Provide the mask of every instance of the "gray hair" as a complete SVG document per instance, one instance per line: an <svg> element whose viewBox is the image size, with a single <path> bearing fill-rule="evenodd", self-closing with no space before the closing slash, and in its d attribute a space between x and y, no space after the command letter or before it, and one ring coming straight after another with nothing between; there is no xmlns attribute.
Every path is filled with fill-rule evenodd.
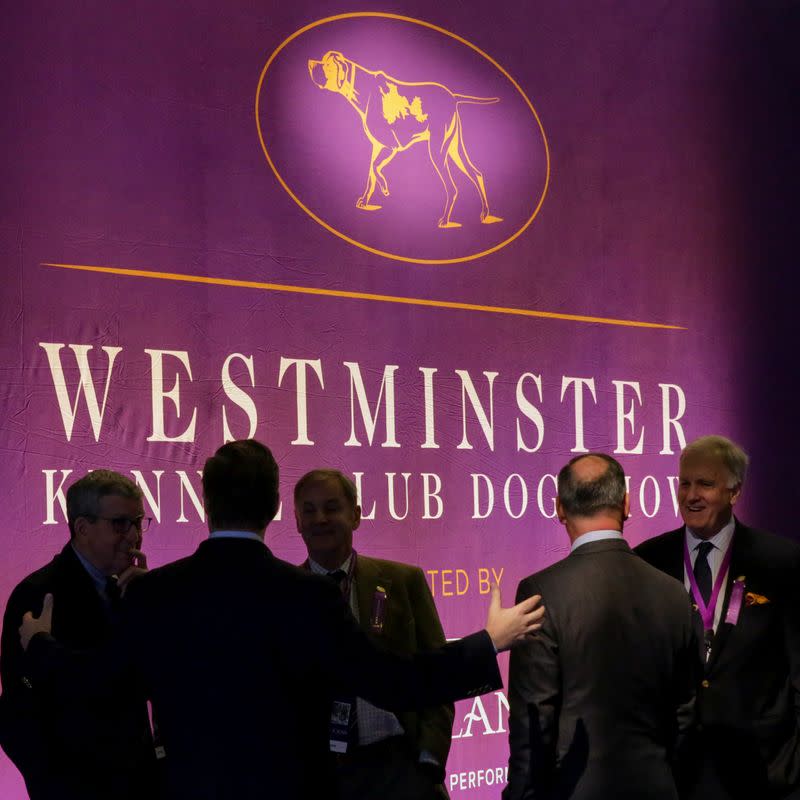
<svg viewBox="0 0 800 800"><path fill-rule="evenodd" d="M557 482L558 496L565 514L574 517L591 517L603 510L623 510L626 491L626 484L624 472L620 464L613 458L603 453L590 453L577 456L569 461L559 472ZM573 468L575 463L588 457L593 457L606 461L607 467L603 473L590 481L576 479Z"/></svg>
<svg viewBox="0 0 800 800"><path fill-rule="evenodd" d="M703 459L714 460L724 464L729 474L729 479L733 484L727 488L734 488L743 484L746 476L749 459L745 451L730 439L717 435L707 435L693 441L684 448L680 456L680 463L684 464L687 460Z"/></svg>
<svg viewBox="0 0 800 800"><path fill-rule="evenodd" d="M71 537L74 537L74 522L81 517L96 517L100 511L100 502L103 497L112 495L141 500L143 496L142 490L129 478L114 471L103 469L99 469L91 472L73 483L66 491L67 519Z"/></svg>
<svg viewBox="0 0 800 800"><path fill-rule="evenodd" d="M331 469L316 469L307 473L300 478L294 488L294 502L296 506L300 496L307 486L328 480L332 480L338 482L346 499L354 509L358 505L357 490L354 482L346 475L339 470Z"/></svg>

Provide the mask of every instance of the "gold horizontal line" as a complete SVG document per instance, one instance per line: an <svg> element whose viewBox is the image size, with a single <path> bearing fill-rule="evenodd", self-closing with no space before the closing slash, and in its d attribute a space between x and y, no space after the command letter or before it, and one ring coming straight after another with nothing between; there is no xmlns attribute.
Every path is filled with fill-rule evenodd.
<svg viewBox="0 0 800 800"><path fill-rule="evenodd" d="M41 266L135 277L213 285L322 296L429 307L511 315L631 327L671 330L687 330L682 326L659 323L542 311L448 301L309 287L174 273L104 266L81 265L43 262Z"/></svg>

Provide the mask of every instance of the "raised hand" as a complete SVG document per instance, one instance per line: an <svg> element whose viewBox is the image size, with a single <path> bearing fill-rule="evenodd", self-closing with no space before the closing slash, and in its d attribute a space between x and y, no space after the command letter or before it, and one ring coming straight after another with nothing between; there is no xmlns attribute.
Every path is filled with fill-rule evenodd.
<svg viewBox="0 0 800 800"><path fill-rule="evenodd" d="M49 593L44 596L41 614L36 618L31 611L27 612L23 615L22 623L19 630L23 650L27 650L30 641L36 634L41 633L51 634L52 626L53 595Z"/></svg>
<svg viewBox="0 0 800 800"><path fill-rule="evenodd" d="M130 554L133 559L133 563L118 576L117 585L120 591L120 596L124 597L127 588L130 582L137 577L147 572L147 560L144 552L137 549L131 549Z"/></svg>

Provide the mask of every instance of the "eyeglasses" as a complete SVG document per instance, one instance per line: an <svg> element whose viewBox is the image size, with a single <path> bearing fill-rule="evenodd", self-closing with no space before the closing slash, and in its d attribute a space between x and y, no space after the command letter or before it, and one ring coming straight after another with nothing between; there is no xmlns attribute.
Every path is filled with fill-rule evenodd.
<svg viewBox="0 0 800 800"><path fill-rule="evenodd" d="M87 517L93 520L104 520L110 522L113 530L119 535L123 536L128 534L131 528L135 526L137 530L142 533L147 531L152 521L152 517L143 516L132 518L122 516L113 518L96 515Z"/></svg>

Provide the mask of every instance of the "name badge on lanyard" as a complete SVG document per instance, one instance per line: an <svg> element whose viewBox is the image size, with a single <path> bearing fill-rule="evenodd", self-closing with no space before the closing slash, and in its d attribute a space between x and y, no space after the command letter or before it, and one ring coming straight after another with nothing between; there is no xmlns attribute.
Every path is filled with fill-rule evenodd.
<svg viewBox="0 0 800 800"><path fill-rule="evenodd" d="M702 619L704 631L704 638L707 660L710 654L714 633L714 618L719 596L727 574L731 559L733 538L732 537L720 567L709 598L708 605L704 601L695 577L690 555L687 538L684 536L684 565L689 582L692 596Z"/></svg>
<svg viewBox="0 0 800 800"><path fill-rule="evenodd" d="M331 752L340 753L346 753L349 746L356 744L356 698L350 698L346 700L334 700L332 704L329 732L329 744Z"/></svg>

